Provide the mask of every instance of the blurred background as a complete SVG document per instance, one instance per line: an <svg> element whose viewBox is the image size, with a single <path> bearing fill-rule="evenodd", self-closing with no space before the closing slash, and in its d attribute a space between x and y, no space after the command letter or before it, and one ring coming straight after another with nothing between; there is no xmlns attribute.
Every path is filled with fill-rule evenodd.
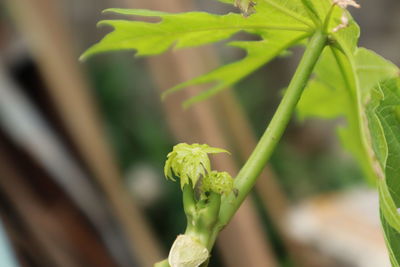
<svg viewBox="0 0 400 267"><path fill-rule="evenodd" d="M174 85L206 72L224 63L236 60L244 55L237 49L217 46L173 52L153 58L133 58L133 52L119 52L97 56L84 63L77 62L79 55L111 29L95 27L99 20L116 16L100 15L103 9L111 7L144 8L175 12L202 10L218 13L232 11L226 6L210 0L5 0L0 2L0 266L78 267L123 266L147 267L164 258L176 236L184 231L185 223L179 186L164 179L162 170L166 155L177 142L204 143L228 149L233 156L219 156L213 159L214 168L229 171L233 176L251 152L279 102L281 89L286 86L297 64L301 49L294 49L292 57L279 58L240 83L237 87L184 111L180 103L201 88L192 88L161 102L159 93ZM390 266L379 224L378 201L375 191L367 185L357 164L340 146L335 135L335 126L346 122L339 120L332 122L313 120L302 122L294 118L254 191L219 238L209 266L244 267L306 266L383 267ZM400 66L400 2L396 0L363 0L361 10L352 10L362 29L361 45L372 49Z"/></svg>

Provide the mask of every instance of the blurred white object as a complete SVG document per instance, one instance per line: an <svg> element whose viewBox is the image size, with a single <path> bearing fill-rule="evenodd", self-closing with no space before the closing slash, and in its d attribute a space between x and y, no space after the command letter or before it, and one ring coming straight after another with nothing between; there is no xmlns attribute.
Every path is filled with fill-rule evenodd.
<svg viewBox="0 0 400 267"><path fill-rule="evenodd" d="M2 58L0 53L0 126L18 146L22 148L40 163L60 186L71 198L87 217L93 225L98 231L117 261L124 266L131 266L131 259L124 244L125 240L114 226L114 222L104 207L107 205L104 198L93 186L88 176L79 166L72 155L52 127L37 108L9 76L3 64ZM0 267L3 267L2 262L2 258L0 256Z"/></svg>
<svg viewBox="0 0 400 267"><path fill-rule="evenodd" d="M292 209L289 214L288 225L291 236L301 242L316 248L322 253L344 263L339 266L369 267L389 267L391 266L380 224L379 213L379 202L377 192L367 189L359 189L343 193L331 194L317 197L307 201Z"/></svg>
<svg viewBox="0 0 400 267"><path fill-rule="evenodd" d="M0 262L0 266L15 267L21 266L17 263L17 262L12 246L9 241L5 231L3 227L2 221L0 221L0 257L1 261Z"/></svg>
<svg viewBox="0 0 400 267"><path fill-rule="evenodd" d="M154 203L161 197L163 192L161 183L163 179L157 170L149 164L143 163L138 163L129 168L129 169L125 176L126 176L128 186L131 193L135 198L140 206L145 207L151 206Z"/></svg>

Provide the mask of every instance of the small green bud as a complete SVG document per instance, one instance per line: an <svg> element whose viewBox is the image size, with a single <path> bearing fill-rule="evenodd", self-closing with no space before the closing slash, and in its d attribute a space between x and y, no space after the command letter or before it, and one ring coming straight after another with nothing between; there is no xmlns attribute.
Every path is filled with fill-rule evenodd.
<svg viewBox="0 0 400 267"><path fill-rule="evenodd" d="M211 147L205 144L194 144L190 145L185 143L182 143L174 146L172 153L171 151L167 156L167 160L164 167L164 173L167 179L175 181L174 175L180 178L181 189L182 188L191 181L193 189L196 185L198 180L202 177L206 177L211 171L210 162L208 154L223 153L230 153L223 149Z"/></svg>
<svg viewBox="0 0 400 267"><path fill-rule="evenodd" d="M230 193L234 190L233 180L229 173L225 172L221 172L213 171L210 174L203 178L202 183L201 190L204 192L213 192L221 195L225 194L226 195Z"/></svg>

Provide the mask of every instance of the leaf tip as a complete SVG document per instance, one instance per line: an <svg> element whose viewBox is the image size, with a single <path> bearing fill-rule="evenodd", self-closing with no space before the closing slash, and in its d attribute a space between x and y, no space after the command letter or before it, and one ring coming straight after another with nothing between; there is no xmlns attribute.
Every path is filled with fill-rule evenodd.
<svg viewBox="0 0 400 267"><path fill-rule="evenodd" d="M167 97L171 94L170 90L167 90L162 93L161 94L161 101L165 101Z"/></svg>
<svg viewBox="0 0 400 267"><path fill-rule="evenodd" d="M86 58L85 54L83 54L78 58L79 62L81 62L82 63L86 61L87 58Z"/></svg>
<svg viewBox="0 0 400 267"><path fill-rule="evenodd" d="M119 8L109 8L105 9L100 13L105 14L112 13L116 14L120 14L125 15L123 14L127 11L125 9Z"/></svg>
<svg viewBox="0 0 400 267"><path fill-rule="evenodd" d="M101 20L103 21L99 21L96 25L97 28L99 28L106 25L110 25L111 26L107 20Z"/></svg>
<svg viewBox="0 0 400 267"><path fill-rule="evenodd" d="M113 10L112 12L113 8L106 8L108 9L104 9L101 13L101 14L105 14L113 12Z"/></svg>
<svg viewBox="0 0 400 267"><path fill-rule="evenodd" d="M82 63L87 61L87 60L91 55L90 51L89 51L90 49L90 48L84 52L80 55L78 59L80 63L81 61Z"/></svg>

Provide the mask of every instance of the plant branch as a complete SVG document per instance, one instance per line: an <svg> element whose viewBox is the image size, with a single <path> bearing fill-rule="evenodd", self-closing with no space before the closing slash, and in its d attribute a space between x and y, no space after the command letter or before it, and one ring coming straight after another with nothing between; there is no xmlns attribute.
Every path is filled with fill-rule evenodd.
<svg viewBox="0 0 400 267"><path fill-rule="evenodd" d="M244 200L247 196L254 185L259 175L265 166L281 137L288 124L297 104L317 62L327 42L327 34L317 30L312 37L308 44L303 56L295 73L275 114L265 132L250 157L240 171L235 180L235 186L239 191L238 196L230 195L224 199L220 210L219 221L219 227L218 231L226 225L231 219Z"/></svg>

